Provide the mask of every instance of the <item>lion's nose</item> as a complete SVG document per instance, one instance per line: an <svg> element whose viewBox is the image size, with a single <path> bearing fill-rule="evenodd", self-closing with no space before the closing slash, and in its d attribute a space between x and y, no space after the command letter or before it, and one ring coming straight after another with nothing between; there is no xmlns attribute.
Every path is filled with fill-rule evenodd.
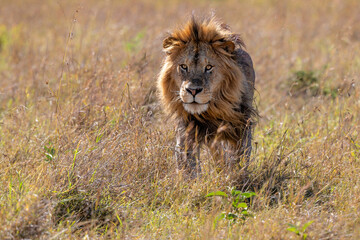
<svg viewBox="0 0 360 240"><path fill-rule="evenodd" d="M203 90L203 88L186 88L186 91L193 95L194 96L195 96Z"/></svg>

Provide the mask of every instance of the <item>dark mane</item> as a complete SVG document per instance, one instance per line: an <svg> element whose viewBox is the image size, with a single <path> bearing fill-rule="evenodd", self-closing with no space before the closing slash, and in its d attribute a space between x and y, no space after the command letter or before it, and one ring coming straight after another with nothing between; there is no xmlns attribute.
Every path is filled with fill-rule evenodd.
<svg viewBox="0 0 360 240"><path fill-rule="evenodd" d="M246 47L242 39L239 34L235 34L231 32L230 28L226 25L219 22L214 18L199 19L193 16L190 21L180 28L174 31L171 35L174 39L176 39L180 41L184 44L191 42L197 44L201 42L212 44L218 41L224 42L229 41L233 41L239 48Z"/></svg>

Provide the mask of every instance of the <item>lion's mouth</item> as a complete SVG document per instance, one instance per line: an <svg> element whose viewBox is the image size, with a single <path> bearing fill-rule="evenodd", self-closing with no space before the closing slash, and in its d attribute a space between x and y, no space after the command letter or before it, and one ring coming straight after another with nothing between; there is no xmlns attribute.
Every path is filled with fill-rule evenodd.
<svg viewBox="0 0 360 240"><path fill-rule="evenodd" d="M190 104L201 105L205 105L210 103L210 101L209 101L205 103L201 103L194 101L192 102L188 102L190 103L184 102L182 103L186 104Z"/></svg>
<svg viewBox="0 0 360 240"><path fill-rule="evenodd" d="M195 101L191 102L183 102L184 109L189 113L192 114L200 114L208 110L209 104L209 102L204 103L200 103Z"/></svg>
<svg viewBox="0 0 360 240"><path fill-rule="evenodd" d="M203 113L207 111L210 105L209 104L211 99L204 95L198 96L199 95L193 96L188 96L191 94L186 94L180 98L183 104L184 110L189 113L192 114L199 114Z"/></svg>

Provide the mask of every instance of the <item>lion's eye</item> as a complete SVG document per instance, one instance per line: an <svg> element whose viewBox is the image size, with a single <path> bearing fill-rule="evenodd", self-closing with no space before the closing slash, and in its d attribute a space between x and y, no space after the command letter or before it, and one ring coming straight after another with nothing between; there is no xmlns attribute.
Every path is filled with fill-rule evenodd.
<svg viewBox="0 0 360 240"><path fill-rule="evenodd" d="M205 67L205 71L209 71L214 67L212 65L208 65Z"/></svg>
<svg viewBox="0 0 360 240"><path fill-rule="evenodd" d="M181 64L180 67L182 70L187 71L188 68L187 65L183 64Z"/></svg>

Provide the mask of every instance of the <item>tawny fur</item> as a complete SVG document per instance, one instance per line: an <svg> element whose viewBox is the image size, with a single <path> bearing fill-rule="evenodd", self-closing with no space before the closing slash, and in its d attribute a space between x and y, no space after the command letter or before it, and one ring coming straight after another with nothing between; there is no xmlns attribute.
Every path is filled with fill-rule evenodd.
<svg viewBox="0 0 360 240"><path fill-rule="evenodd" d="M214 147L216 142L225 141L233 150L236 154L241 155L241 149L244 145L244 138L249 135L249 130L251 135L251 125L257 115L257 111L253 106L254 82L255 77L250 56L243 50L244 44L239 35L232 33L227 26L221 24L213 18L207 20L199 21L192 18L184 27L176 30L172 33L164 40L163 47L167 55L158 78L158 87L160 94L160 98L167 114L173 117L177 123L178 134L183 135L177 137L185 143L186 149L195 149L200 143L205 143L210 147ZM207 54L210 54L216 63L217 68L215 70L218 77L219 85L212 94L211 98L205 111L198 114L194 114L186 110L182 101L179 97L179 80L174 80L178 77L179 71L178 67L182 62L178 59L183 59L184 55L189 51L189 47L193 51L200 51L202 48L206 59Z"/></svg>

